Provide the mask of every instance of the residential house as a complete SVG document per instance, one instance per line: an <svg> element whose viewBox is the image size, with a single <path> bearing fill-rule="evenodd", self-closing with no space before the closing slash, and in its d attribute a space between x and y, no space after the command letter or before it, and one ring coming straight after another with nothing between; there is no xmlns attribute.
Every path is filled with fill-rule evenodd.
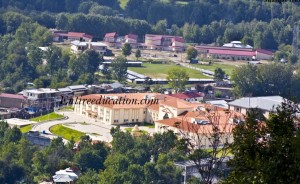
<svg viewBox="0 0 300 184"><path fill-rule="evenodd" d="M79 32L71 32L57 31L53 31L53 41L57 42L70 41L70 42L75 40L83 42L87 42L92 40L93 38L93 36L85 33Z"/></svg>
<svg viewBox="0 0 300 184"><path fill-rule="evenodd" d="M268 118L270 113L271 112L272 112L279 106L284 102L284 98L283 98L279 96L264 96L262 97L244 97L233 101L228 103L229 109L233 111L241 113L245 115L246 115L249 109L253 109L256 108L261 110L266 118Z"/></svg>
<svg viewBox="0 0 300 184"><path fill-rule="evenodd" d="M74 184L76 180L77 180L80 175L80 173L75 171L76 170L69 168L64 169L66 170L61 170L57 171L53 177L52 177L55 184Z"/></svg>
<svg viewBox="0 0 300 184"><path fill-rule="evenodd" d="M117 44L118 40L118 36L119 37L117 33L116 32L112 32L110 33L106 33L103 40L109 47L115 47L118 43Z"/></svg>
<svg viewBox="0 0 300 184"><path fill-rule="evenodd" d="M130 44L132 48L137 48L138 44L138 35L132 34L127 34L126 36L125 34L124 41L125 43L129 43Z"/></svg>
<svg viewBox="0 0 300 184"><path fill-rule="evenodd" d="M28 98L27 99L28 107L28 111L31 113L41 112L41 111L54 109L54 107L58 107L60 105L61 97L61 92L55 89L45 88L40 88L38 89L27 89L22 92L24 97Z"/></svg>
<svg viewBox="0 0 300 184"><path fill-rule="evenodd" d="M181 179L181 184L187 184L188 182L192 177L197 178L198 178L200 183L201 179L201 176L198 170L198 167L195 162L191 160L187 160L187 161L176 162L173 164L182 170ZM211 174L213 174L213 183L218 183L218 180L223 177L227 177L230 171L230 169L227 165L227 162L232 158L230 157L220 157L216 162L221 165L218 166L218 168L219 172L217 173L212 172ZM202 158L199 163L202 171L206 171L209 166L211 165L210 161L212 161L208 158Z"/></svg>
<svg viewBox="0 0 300 184"><path fill-rule="evenodd" d="M233 141L232 131L238 121L243 121L243 116L239 113L232 112L222 108L206 104L193 104L197 105L193 111L186 111L176 116L171 117L169 116L164 116L163 119L159 118L159 120L155 121L155 132L162 133L170 130L174 132L180 138L186 138L190 139L193 144L197 147L201 148L211 148L213 145L211 139L213 135L215 126L219 128L218 129L221 134L219 146L225 145L223 144L228 143L234 142Z"/></svg>
<svg viewBox="0 0 300 184"><path fill-rule="evenodd" d="M88 88L84 85L72 85L74 86L70 86L66 87L70 89L71 91L72 89L73 95L76 96L74 97L83 95L87 94L88 90Z"/></svg>
<svg viewBox="0 0 300 184"><path fill-rule="evenodd" d="M204 96L205 96L205 94L200 92L186 92L182 93L170 94L170 96L171 96L184 100L188 102L200 102L202 101Z"/></svg>
<svg viewBox="0 0 300 184"><path fill-rule="evenodd" d="M0 107L7 108L23 108L25 106L26 102L26 97L25 97L22 95L10 94L4 93L0 93Z"/></svg>
<svg viewBox="0 0 300 184"><path fill-rule="evenodd" d="M106 53L107 47L104 43L100 42L81 42L77 40L76 40L72 42L71 43L71 52L75 54L78 54L83 52L88 49L91 49L97 52L102 55L105 55Z"/></svg>
<svg viewBox="0 0 300 184"><path fill-rule="evenodd" d="M174 51L184 51L184 46L185 42L183 38L178 36L162 35L158 35L146 34L145 37L145 43L140 46L143 48L153 50L157 50Z"/></svg>

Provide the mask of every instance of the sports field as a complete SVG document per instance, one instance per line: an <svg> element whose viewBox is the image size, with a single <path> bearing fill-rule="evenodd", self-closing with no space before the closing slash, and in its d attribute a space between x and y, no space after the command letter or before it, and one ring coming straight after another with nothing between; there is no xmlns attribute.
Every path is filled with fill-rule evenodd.
<svg viewBox="0 0 300 184"><path fill-rule="evenodd" d="M173 64L155 64L145 63L141 66L143 67L129 67L128 69L135 72L148 76L152 78L166 78L167 76L168 70L172 68L184 68L188 73L190 78L194 78L205 79L212 78L204 75L199 71L187 68L185 68L181 66Z"/></svg>

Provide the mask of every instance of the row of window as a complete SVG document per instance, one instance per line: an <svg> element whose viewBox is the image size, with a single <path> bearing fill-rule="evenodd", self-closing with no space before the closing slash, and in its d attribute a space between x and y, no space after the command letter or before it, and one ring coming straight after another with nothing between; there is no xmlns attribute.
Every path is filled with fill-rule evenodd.
<svg viewBox="0 0 300 184"><path fill-rule="evenodd" d="M131 123L132 122L139 122L139 119L132 119ZM128 123L130 121L128 119L124 119L124 123ZM119 123L119 120L114 120L114 123Z"/></svg>

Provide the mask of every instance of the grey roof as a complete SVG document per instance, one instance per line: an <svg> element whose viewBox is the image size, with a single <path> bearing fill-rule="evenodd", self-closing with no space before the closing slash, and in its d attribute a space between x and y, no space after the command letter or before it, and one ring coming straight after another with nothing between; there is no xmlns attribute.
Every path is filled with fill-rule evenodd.
<svg viewBox="0 0 300 184"><path fill-rule="evenodd" d="M244 97L233 101L228 103L229 106L236 106L244 108L257 108L268 111L271 111L278 106L281 105L282 101L283 103L285 99L280 96L266 96L264 97Z"/></svg>
<svg viewBox="0 0 300 184"><path fill-rule="evenodd" d="M74 85L72 86L68 86L69 89L74 90L83 90L81 89L87 90L87 87L83 85Z"/></svg>
<svg viewBox="0 0 300 184"><path fill-rule="evenodd" d="M73 182L76 178L70 176L66 174L58 174L54 176L53 177L54 182L63 182L61 183L68 182Z"/></svg>
<svg viewBox="0 0 300 184"><path fill-rule="evenodd" d="M224 108L228 108L227 102L224 100L210 100L212 101L207 101L207 103L220 107Z"/></svg>
<svg viewBox="0 0 300 184"><path fill-rule="evenodd" d="M63 92L72 92L72 90L66 87L67 88L58 88L58 91Z"/></svg>
<svg viewBox="0 0 300 184"><path fill-rule="evenodd" d="M91 44L93 46L100 46L107 47L107 45L101 42L81 42L77 40L74 41L70 43L77 46L88 46L86 45Z"/></svg>
<svg viewBox="0 0 300 184"><path fill-rule="evenodd" d="M108 85L112 86L111 87L115 89L116 88L120 88L124 86L123 84L116 82Z"/></svg>

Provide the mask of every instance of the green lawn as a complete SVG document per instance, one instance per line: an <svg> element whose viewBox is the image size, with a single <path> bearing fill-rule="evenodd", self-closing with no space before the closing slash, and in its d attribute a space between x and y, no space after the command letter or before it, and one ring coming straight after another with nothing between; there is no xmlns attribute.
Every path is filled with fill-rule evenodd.
<svg viewBox="0 0 300 184"><path fill-rule="evenodd" d="M71 140L72 138L73 137L75 141L79 141L81 137L85 135L85 133L75 130L65 127L61 124L57 125L56 125L50 128L50 131L54 134L62 137L67 140Z"/></svg>
<svg viewBox="0 0 300 184"><path fill-rule="evenodd" d="M210 65L194 64L190 65L192 66L203 69L209 70L214 72L215 68L219 67L220 68L225 71L225 72L227 75L231 75L232 71L236 68L237 68L237 66L225 64L219 63L214 63Z"/></svg>
<svg viewBox="0 0 300 184"><path fill-rule="evenodd" d="M149 128L155 128L155 125L150 123L145 123L141 126L145 126Z"/></svg>
<svg viewBox="0 0 300 184"><path fill-rule="evenodd" d="M37 117L29 119L32 121L41 122L52 120L59 119L60 119L64 117L65 116L59 115L61 114L57 114L53 112L52 113Z"/></svg>
<svg viewBox="0 0 300 184"><path fill-rule="evenodd" d="M128 69L138 73L143 74L152 78L166 78L167 76L168 70L171 68L184 68L189 74L190 78L199 78L206 79L211 77L209 77L204 75L199 71L187 68L173 64L157 64L143 63L142 67L129 67Z"/></svg>
<svg viewBox="0 0 300 184"><path fill-rule="evenodd" d="M66 111L64 110L70 111L74 111L74 107L70 106L65 106L67 107L60 108L59 111Z"/></svg>
<svg viewBox="0 0 300 184"><path fill-rule="evenodd" d="M27 125L25 126L20 128L20 129L22 133L26 133L30 131L31 130L33 125Z"/></svg>
<svg viewBox="0 0 300 184"><path fill-rule="evenodd" d="M131 133L133 128L125 128L125 131ZM148 132L144 130L140 130L141 133L144 134L148 134Z"/></svg>

